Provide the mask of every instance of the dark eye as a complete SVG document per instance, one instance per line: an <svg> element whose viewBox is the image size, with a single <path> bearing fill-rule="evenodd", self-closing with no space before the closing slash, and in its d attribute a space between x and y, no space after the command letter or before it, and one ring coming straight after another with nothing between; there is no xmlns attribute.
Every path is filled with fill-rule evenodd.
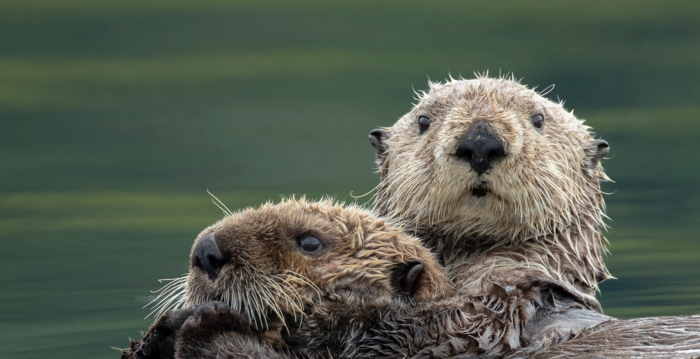
<svg viewBox="0 0 700 359"><path fill-rule="evenodd" d="M429 127L431 123L431 121L428 117L422 116L420 116L418 120L419 130L421 134L428 130Z"/></svg>
<svg viewBox="0 0 700 359"><path fill-rule="evenodd" d="M535 128L540 129L544 127L544 119L543 115L539 114L537 114L531 117L531 122Z"/></svg>
<svg viewBox="0 0 700 359"><path fill-rule="evenodd" d="M323 246L320 240L317 238L313 236L308 235L304 237L299 241L299 244L302 250L310 254L314 253L322 248Z"/></svg>

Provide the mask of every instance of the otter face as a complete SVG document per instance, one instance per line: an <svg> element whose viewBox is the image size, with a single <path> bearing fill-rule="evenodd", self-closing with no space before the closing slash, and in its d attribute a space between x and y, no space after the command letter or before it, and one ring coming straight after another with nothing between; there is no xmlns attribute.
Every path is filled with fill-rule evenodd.
<svg viewBox="0 0 700 359"><path fill-rule="evenodd" d="M430 84L430 90L419 95L419 103L392 127L370 132L370 141L377 153L377 161L382 178L375 208L383 215L404 220L407 225L441 229L456 237L468 236L501 239L530 238L549 234L575 224L582 212L591 213L600 221L602 200L598 180L608 180L599 163L609 150L607 142L593 139L587 126L559 104L549 101L536 92L510 79L477 78L473 80L452 80L444 84Z"/></svg>
<svg viewBox="0 0 700 359"><path fill-rule="evenodd" d="M400 229L392 227L358 207L343 207L330 201L312 202L290 199L275 205L269 203L257 209L249 209L230 215L201 232L193 246L189 273L178 284L164 292L184 292L181 305L187 307L214 300L224 301L234 310L246 316L254 326L260 329L268 328L272 322L285 324L285 318L295 318L304 313L306 307L325 298L341 295L365 298L374 301L384 301L399 297L411 297L421 300L432 298L451 288L451 283L444 275L441 268L417 239L405 235ZM168 303L174 296L166 295L159 303L167 303L160 309L167 310L177 306Z"/></svg>

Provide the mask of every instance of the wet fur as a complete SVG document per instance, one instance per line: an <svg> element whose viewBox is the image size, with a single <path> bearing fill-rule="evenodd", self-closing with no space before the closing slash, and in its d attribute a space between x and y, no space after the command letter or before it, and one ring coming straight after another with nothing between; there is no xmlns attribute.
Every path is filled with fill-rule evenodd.
<svg viewBox="0 0 700 359"><path fill-rule="evenodd" d="M419 93L415 107L391 127L374 131L370 139L376 151L378 168L381 176L375 206L377 212L395 220L430 246L443 262L449 277L455 281L460 295L472 297L484 296L497 302L505 299L498 294L502 288L521 287L523 283L533 283L523 305L530 309L527 316L520 316L522 332L509 331L510 339L523 345L508 358L626 358L635 356L672 357L700 357L700 317L648 318L621 321L603 315L601 306L594 297L600 282L611 277L603 261L607 243L602 233L605 207L599 182L609 180L600 163L607 152L607 144L601 149L587 126L559 103L552 102L511 78L491 78L480 76L472 80L450 80L445 83L431 83L429 91ZM506 157L480 177L467 164L453 156L458 142L476 121L486 121L505 145ZM543 114L546 126L538 131L528 120L533 114ZM429 129L422 134L417 123L421 115L432 119ZM484 197L472 196L471 190L482 186L489 189Z"/></svg>
<svg viewBox="0 0 700 359"><path fill-rule="evenodd" d="M123 356L137 358L158 358L150 353L168 353L168 342L176 343L173 351L178 358L190 357L194 349L201 356L228 351L232 353L244 342L248 351L255 352L255 345L278 342L299 323L303 323L317 305L327 302L360 302L379 308L395 300L427 301L452 295L455 290L442 268L418 239L407 235L398 227L391 226L360 207L339 205L330 200L311 202L301 199L289 199L277 204L269 203L257 208L229 214L224 219L202 231L195 241L193 250L200 239L213 233L219 249L227 259L218 276L213 280L200 268L193 263L187 276L166 285L154 304L163 314L144 336L141 343L133 343ZM400 269L417 260L422 263L422 268L409 291L403 286ZM324 248L309 256L299 249L298 239L311 233L322 241ZM225 318L216 320L224 322L227 314L220 306L213 309L207 307L212 301L225 303L224 308L239 317L228 320L239 324L231 326L211 324L206 318ZM173 322L172 318L190 318ZM263 333L251 338L250 333ZM215 317L205 311L219 313ZM223 338L231 338L229 345ZM259 343L255 338L266 340Z"/></svg>
<svg viewBox="0 0 700 359"><path fill-rule="evenodd" d="M594 297L600 281L611 278L603 260L606 249L603 233L604 204L598 181L608 180L601 166L596 144L589 127L558 103L552 102L511 78L478 77L472 80L450 80L445 83L430 83L429 91L419 93L415 107L389 128L382 129L373 140L381 179L376 197L375 211L394 220L418 237L438 255L461 294L472 296L490 295L494 289L535 281L545 282L561 287L580 308L601 312L602 308ZM480 176L454 154L460 140L476 121L486 121L504 144L506 157ZM543 114L546 125L540 130L532 126L529 119L536 114ZM420 116L426 116L433 120L428 130L421 134L417 121ZM485 196L473 196L474 188L489 188ZM551 307L543 311L556 312Z"/></svg>

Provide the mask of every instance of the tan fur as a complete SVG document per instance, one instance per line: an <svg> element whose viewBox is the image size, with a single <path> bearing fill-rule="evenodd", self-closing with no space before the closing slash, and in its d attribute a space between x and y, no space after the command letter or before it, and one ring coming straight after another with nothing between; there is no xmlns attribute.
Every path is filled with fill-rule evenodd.
<svg viewBox="0 0 700 359"><path fill-rule="evenodd" d="M581 296L599 310L594 295L600 281L611 277L602 259L606 249L601 231L604 205L598 181L608 179L595 156L595 145L589 127L558 103L554 103L510 78L479 77L472 80L451 80L445 83L430 83L430 91L421 93L413 109L385 131L377 158L381 180L377 193L375 211L393 219L424 240L443 260L448 273L465 294L487 293L492 285L504 286L534 279L554 282ZM477 120L486 121L504 143L506 156L480 177L468 164L454 155L460 140ZM428 130L421 135L417 124L419 116L426 116L433 120ZM543 114L546 125L540 131L531 125L530 118L536 114ZM472 188L487 187L490 193L482 197L472 196Z"/></svg>

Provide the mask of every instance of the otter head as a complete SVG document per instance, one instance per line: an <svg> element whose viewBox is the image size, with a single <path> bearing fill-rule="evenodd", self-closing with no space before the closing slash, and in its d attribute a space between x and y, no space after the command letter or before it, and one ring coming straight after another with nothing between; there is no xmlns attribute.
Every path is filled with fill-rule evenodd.
<svg viewBox="0 0 700 359"><path fill-rule="evenodd" d="M375 209L381 214L404 221L407 228L429 231L436 228L444 235L455 238L473 238L478 241L508 241L531 238L551 234L570 226L581 226L582 217L589 217L596 229L600 223L602 202L599 180L608 180L599 162L610 150L607 142L594 139L586 126L560 104L548 100L536 92L510 79L496 79L482 77L472 80L452 80L443 84L431 82L429 91L421 93L414 108L391 127L372 131L369 137L376 152L381 180Z"/></svg>
<svg viewBox="0 0 700 359"><path fill-rule="evenodd" d="M342 296L362 297L369 301L384 301L396 298L413 298L417 300L427 300L447 293L453 287L439 265L417 239L407 235L358 207L344 207L327 200L319 202L290 199L277 204L267 204L255 209L247 209L228 216L201 232L193 244L189 274L168 290L159 303L167 303L161 309L166 310L178 306L171 303L178 291L182 291L181 306L189 307L212 300L222 301L248 318L253 326L259 329L269 328L272 323L285 324L285 318L300 319L307 307L329 296Z"/></svg>

